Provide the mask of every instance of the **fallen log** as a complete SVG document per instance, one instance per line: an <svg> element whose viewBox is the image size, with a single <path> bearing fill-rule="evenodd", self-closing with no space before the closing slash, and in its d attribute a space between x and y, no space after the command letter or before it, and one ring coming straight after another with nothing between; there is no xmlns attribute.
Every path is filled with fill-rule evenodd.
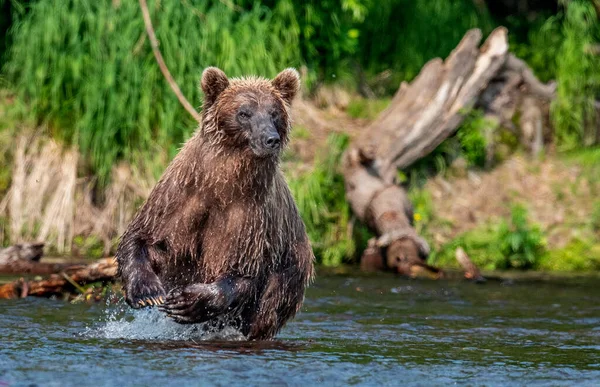
<svg viewBox="0 0 600 387"><path fill-rule="evenodd" d="M342 170L345 180L346 196L354 214L376 232L377 238L370 243L361 260L363 268L390 269L404 275L412 276L415 271L413 267L422 267L429 254L429 244L413 229L413 209L404 189L397 184L396 178L398 171L409 167L418 160L426 156L456 131L468 111L475 107L481 107L489 114L499 115L506 112L505 106L519 106L521 99L515 104L514 93L527 85L532 94L544 98L551 98L555 90L555 84L546 85L538 81L525 63L508 53L507 29L500 27L493 31L481 47L482 32L477 29L470 30L446 60L434 59L427 63L416 78L410 83L403 82L389 105L350 145L343 156ZM528 100L529 107L526 138L533 152L539 152L542 143L541 114L534 101ZM509 110L511 120L516 109Z"/></svg>
<svg viewBox="0 0 600 387"><path fill-rule="evenodd" d="M113 258L105 258L88 265L73 265L65 268L58 274L52 274L47 278L39 280L26 280L22 278L16 281L6 284L0 285L0 299L4 299L23 298L29 296L44 297L61 296L66 294L81 293L85 292L84 286L91 283L98 282L113 282L117 274L117 261Z"/></svg>

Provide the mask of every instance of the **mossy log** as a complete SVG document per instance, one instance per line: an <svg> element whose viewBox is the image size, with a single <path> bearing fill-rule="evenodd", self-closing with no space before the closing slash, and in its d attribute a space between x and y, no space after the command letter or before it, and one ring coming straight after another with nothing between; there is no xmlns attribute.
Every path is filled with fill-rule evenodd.
<svg viewBox="0 0 600 387"><path fill-rule="evenodd" d="M413 276L416 267L427 268L434 273L439 271L424 264L429 254L429 245L414 231L412 206L403 188L398 185L396 179L398 170L407 168L415 162L429 154L448 137L454 134L469 110L479 106L489 115L500 115L509 111L511 119L515 111L514 107L521 103L523 90L529 90L545 99L552 98L555 88L553 84L545 85L538 81L527 66L508 52L507 29L500 27L493 31L481 47L482 32L477 29L470 30L446 60L434 59L427 63L412 83L403 82L389 105L351 144L343 156L343 169L347 198L355 215L373 229L378 236L364 252L361 266L365 269L389 269L404 275ZM541 116L534 101L528 100L531 122L526 126L529 134L525 137L534 144L535 151L539 153Z"/></svg>

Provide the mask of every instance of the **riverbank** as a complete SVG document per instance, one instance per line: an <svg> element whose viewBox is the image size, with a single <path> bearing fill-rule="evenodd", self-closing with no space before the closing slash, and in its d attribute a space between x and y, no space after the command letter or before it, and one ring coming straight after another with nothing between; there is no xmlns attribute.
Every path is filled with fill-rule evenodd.
<svg viewBox="0 0 600 387"><path fill-rule="evenodd" d="M425 178L404 181L415 207L414 219L417 230L432 246L431 263L449 269L458 268L454 255L456 248L463 247L474 262L486 271L512 268L563 272L600 271L600 186L600 149L588 149L570 153L558 152L550 146L542 157L533 159L517 148L490 168L469 165L464 152L445 159L442 167L431 168ZM46 254L99 258L113 254L117 239L137 207L146 196L169 160L168 154L158 149L153 160L140 160L135 164L122 163L114 167L112 182L100 193L94 185L95 177L85 174L86 168L76 149L66 149L51 139L52 128L34 125L28 118L26 105L5 90L0 105L0 146L4 163L11 167L3 169L0 178L0 238L4 245L41 238L47 243ZM337 88L324 90L310 100L302 99L295 101L293 110L294 124L292 143L284 158L283 167L306 224L321 266L356 264L367 240L372 236L366 227L355 221L345 200L344 184L339 169L339 158L345 147L387 104L390 100L367 100ZM405 175L413 178L417 174L407 170ZM439 159L428 162L437 165Z"/></svg>

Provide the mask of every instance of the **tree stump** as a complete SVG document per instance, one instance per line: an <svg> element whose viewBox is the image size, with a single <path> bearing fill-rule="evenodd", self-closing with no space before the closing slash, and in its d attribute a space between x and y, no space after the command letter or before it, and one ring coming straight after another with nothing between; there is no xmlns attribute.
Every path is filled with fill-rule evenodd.
<svg viewBox="0 0 600 387"><path fill-rule="evenodd" d="M426 241L417 234L413 227L413 211L404 189L396 184L397 170L408 167L431 152L446 139L455 133L468 111L476 106L481 105L492 114L503 109L514 102L514 91L527 83L535 93L550 96L554 91L554 86L540 83L524 63L508 53L507 29L501 27L494 30L480 48L482 33L477 29L470 30L445 61L438 58L427 63L416 78L410 83L403 82L389 105L350 145L343 157L342 171L345 178L346 195L354 214L374 230L378 237L370 243L363 257L363 267L377 268L380 256L385 267L404 275L413 275L415 267L428 267L424 263L429 254L429 247ZM540 147L540 129L536 120L541 115L531 107L531 123L527 126L528 138L537 153ZM493 80L494 90L487 90ZM530 105L538 106L529 101Z"/></svg>

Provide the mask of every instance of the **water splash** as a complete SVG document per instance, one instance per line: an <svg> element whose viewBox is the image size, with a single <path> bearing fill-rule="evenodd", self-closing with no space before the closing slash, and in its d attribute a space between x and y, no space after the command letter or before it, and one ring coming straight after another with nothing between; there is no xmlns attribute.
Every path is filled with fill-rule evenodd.
<svg viewBox="0 0 600 387"><path fill-rule="evenodd" d="M130 309L122 300L115 304L107 304L101 321L87 328L83 334L88 337L110 339L148 340L171 341L207 341L216 340L239 341L246 340L245 336L236 328L224 320L219 325L225 328L216 328L211 324L178 324L155 308L147 308L139 310Z"/></svg>

